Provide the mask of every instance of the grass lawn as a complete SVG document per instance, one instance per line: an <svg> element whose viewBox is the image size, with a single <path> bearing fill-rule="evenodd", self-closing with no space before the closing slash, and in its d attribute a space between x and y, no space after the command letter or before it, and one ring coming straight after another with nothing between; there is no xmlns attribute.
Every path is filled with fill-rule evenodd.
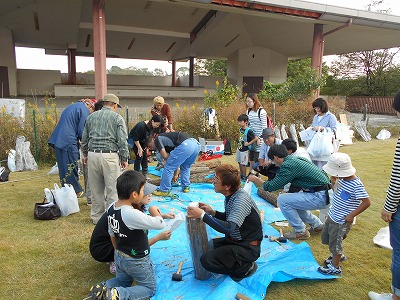
<svg viewBox="0 0 400 300"><path fill-rule="evenodd" d="M0 192L2 204L0 210L0 267L2 278L0 282L0 299L82 299L92 284L112 277L108 270L108 265L94 261L90 255L88 248L89 241L93 228L89 215L90 209L86 204L86 199L79 199L81 212L55 221L39 221L33 219L34 202L40 202L44 196L43 188L52 186L58 179L58 175L46 175L50 167L46 166L35 172L11 173L9 183L0 183ZM368 299L367 294L369 290L390 292L391 279L390 267L392 251L374 246L372 239L380 228L387 225L380 219L380 214L385 198L390 176L396 140L392 138L386 141L374 140L367 142L356 142L352 145L341 147L340 151L348 153L351 157L358 174L364 183L372 201L372 206L357 218L357 222L343 244L348 260L342 264L343 275L341 279L320 281L314 280L295 280L283 283L272 283L268 288L266 299L331 299ZM319 236L312 236L308 241L317 261L322 262L329 254L328 247L322 245ZM223 156L223 162L236 164L234 156ZM228 295L226 299L234 299L234 294Z"/></svg>

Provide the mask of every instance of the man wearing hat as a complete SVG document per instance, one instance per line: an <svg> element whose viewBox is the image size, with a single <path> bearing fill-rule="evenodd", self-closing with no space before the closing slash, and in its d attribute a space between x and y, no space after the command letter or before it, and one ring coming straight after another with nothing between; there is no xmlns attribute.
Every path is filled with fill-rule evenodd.
<svg viewBox="0 0 400 300"><path fill-rule="evenodd" d="M54 148L58 167L60 180L62 185L66 183L72 185L78 197L83 194L83 189L79 182L78 168L79 152L79 142L82 138L85 122L87 118L94 110L95 99L83 99L66 107L62 113L58 123L49 139L48 144Z"/></svg>
<svg viewBox="0 0 400 300"><path fill-rule="evenodd" d="M253 166L253 170L263 175L268 177L269 179L273 179L280 168L274 164L268 157L268 152L271 146L271 145L275 144L279 145L283 141L275 137L274 131L270 128L264 128L261 136L264 142L261 146L258 161Z"/></svg>
<svg viewBox="0 0 400 300"><path fill-rule="evenodd" d="M106 94L103 99L103 108L89 116L85 124L82 141L82 151L88 164L89 182L92 194L91 218L95 225L103 214L106 208L112 203L118 200L116 186L116 180L120 174L121 170L126 168L128 164L129 152L127 140L128 139L126 125L124 119L115 111L120 108L119 99L115 94Z"/></svg>

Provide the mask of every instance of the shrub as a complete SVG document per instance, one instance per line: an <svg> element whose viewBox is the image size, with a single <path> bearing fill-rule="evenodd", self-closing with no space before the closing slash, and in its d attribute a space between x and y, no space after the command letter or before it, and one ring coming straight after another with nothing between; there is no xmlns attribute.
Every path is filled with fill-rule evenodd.
<svg viewBox="0 0 400 300"><path fill-rule="evenodd" d="M52 99L45 98L45 107L42 111L35 105L29 104L27 107L25 120L21 119L15 118L5 113L3 108L0 118L0 126L2 129L2 133L0 136L0 151L2 160L6 159L10 149L15 149L17 135L25 136L26 140L30 142L31 146L30 149L38 163L42 162L51 163L55 162L55 157L54 150L46 143L55 127L57 116L56 106Z"/></svg>

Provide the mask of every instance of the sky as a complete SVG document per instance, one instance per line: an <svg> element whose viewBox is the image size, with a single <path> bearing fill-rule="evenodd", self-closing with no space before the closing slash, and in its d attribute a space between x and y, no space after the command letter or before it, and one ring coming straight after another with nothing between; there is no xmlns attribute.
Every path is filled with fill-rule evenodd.
<svg viewBox="0 0 400 300"><path fill-rule="evenodd" d="M33 69L56 70L60 70L64 73L68 73L67 60L67 56L51 55L46 55L44 49L16 47L16 53L17 69ZM107 70L113 66L117 66L121 68L135 67L140 68L147 68L151 71L157 68L162 69L170 75L172 72L172 67L171 63L164 61L141 60L127 59L107 58L106 65ZM357 9L365 9L367 5L373 1L371 0L306 0L309 2L313 2ZM76 59L76 68L77 72L85 72L90 70L94 70L94 59L89 57L78 57ZM383 4L379 6L382 9L390 8L390 13L394 15L400 15L400 0L384 0ZM184 66L188 67L188 62L186 63L178 62L176 67L179 68ZM331 61L333 56L328 56L323 59L328 62Z"/></svg>

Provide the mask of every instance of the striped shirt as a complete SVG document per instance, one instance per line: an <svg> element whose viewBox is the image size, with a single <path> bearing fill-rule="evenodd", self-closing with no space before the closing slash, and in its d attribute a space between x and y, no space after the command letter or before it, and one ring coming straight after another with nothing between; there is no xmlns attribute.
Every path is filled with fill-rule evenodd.
<svg viewBox="0 0 400 300"><path fill-rule="evenodd" d="M304 158L299 157L295 157L290 155L290 156L285 157L283 162L275 178L269 181L265 181L263 186L264 190L272 192L281 189L288 183L290 183L294 186L299 187L303 189L309 189L329 184L330 180L328 176L324 171L320 169L310 161Z"/></svg>
<svg viewBox="0 0 400 300"><path fill-rule="evenodd" d="M392 213L397 212L400 200L400 137L397 142L394 157L390 182L386 199L384 206L384 208L387 212Z"/></svg>
<svg viewBox="0 0 400 300"><path fill-rule="evenodd" d="M127 161L129 157L129 153L127 139L128 139L127 130L124 119L117 113L105 105L101 110L93 113L87 118L82 139L82 150L86 158L88 151L93 150L117 151L122 161Z"/></svg>
<svg viewBox="0 0 400 300"><path fill-rule="evenodd" d="M263 128L267 128L267 114L265 110L261 107L256 111L253 110L247 111L248 119L249 117L248 126L252 128L255 133L260 139L260 143L261 144L257 145L255 152L259 152L262 144L263 144L263 140L261 136ZM258 110L260 110L260 117L258 114Z"/></svg>
<svg viewBox="0 0 400 300"><path fill-rule="evenodd" d="M344 224L346 216L359 207L363 199L370 198L364 186L360 179L358 177L351 180L345 180L340 178L335 185L336 189L332 202L330 210L328 212L329 217L335 222L339 224Z"/></svg>
<svg viewBox="0 0 400 300"><path fill-rule="evenodd" d="M254 240L262 240L263 237L262 232L262 227L259 214L259 211L256 204L252 198L242 189L240 189L232 195L225 198L225 208L226 220L235 223L238 227L229 235L233 238L239 240L253 241Z"/></svg>

